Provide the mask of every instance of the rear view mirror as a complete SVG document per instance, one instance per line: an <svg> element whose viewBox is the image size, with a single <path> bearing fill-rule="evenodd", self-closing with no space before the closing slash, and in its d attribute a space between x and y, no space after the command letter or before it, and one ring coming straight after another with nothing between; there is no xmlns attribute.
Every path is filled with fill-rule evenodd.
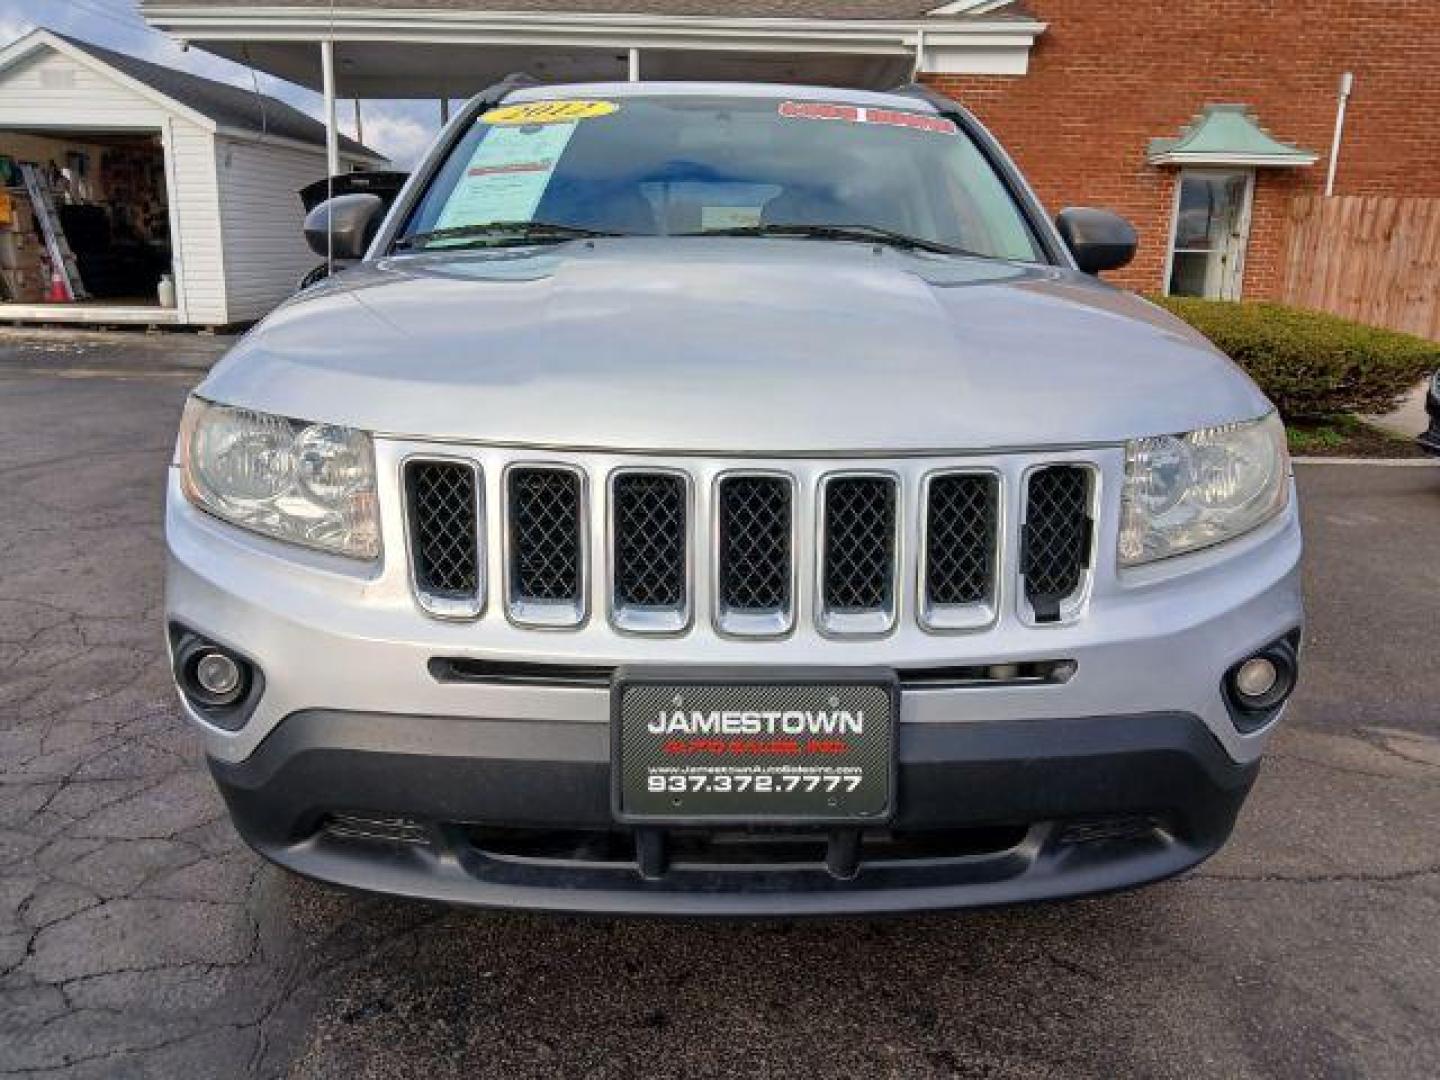
<svg viewBox="0 0 1440 1080"><path fill-rule="evenodd" d="M1126 266L1132 261L1138 246L1138 236L1133 226L1123 218L1108 211L1089 208L1067 208L1058 215L1056 221L1058 231L1073 255L1080 270L1092 275Z"/></svg>
<svg viewBox="0 0 1440 1080"><path fill-rule="evenodd" d="M307 241L314 253L336 259L352 260L362 258L383 219L383 200L374 194L348 194L337 196L319 204L305 216L303 229Z"/></svg>

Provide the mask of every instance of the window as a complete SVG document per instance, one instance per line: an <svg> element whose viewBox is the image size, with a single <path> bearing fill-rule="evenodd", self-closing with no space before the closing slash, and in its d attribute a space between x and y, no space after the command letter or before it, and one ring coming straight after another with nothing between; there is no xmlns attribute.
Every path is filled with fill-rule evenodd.
<svg viewBox="0 0 1440 1080"><path fill-rule="evenodd" d="M1253 169L1223 170L1185 169L1178 178L1169 260L1166 275L1166 294L1238 301L1241 296L1255 174Z"/></svg>
<svg viewBox="0 0 1440 1080"><path fill-rule="evenodd" d="M866 107L769 97L670 94L623 96L607 102L546 102L502 108L480 116L454 148L408 223L402 236L510 222L536 222L631 235L683 235L766 226L865 226L893 231L992 258L1044 261L1022 212L984 155L954 123L917 105L914 109ZM473 235L449 238L456 244L484 244Z"/></svg>

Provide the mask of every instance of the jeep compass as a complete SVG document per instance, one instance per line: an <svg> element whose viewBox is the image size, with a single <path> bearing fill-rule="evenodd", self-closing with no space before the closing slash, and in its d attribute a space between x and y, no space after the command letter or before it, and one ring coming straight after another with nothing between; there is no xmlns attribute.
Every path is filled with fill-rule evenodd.
<svg viewBox="0 0 1440 1080"><path fill-rule="evenodd" d="M475 99L448 124L388 211L373 194L339 194L311 211L305 229L316 250L354 265L293 297L242 340L187 401L169 484L167 632L179 692L239 833L262 855L300 874L363 889L484 906L663 915L802 915L965 907L1089 894L1154 881L1198 864L1226 841L1298 672L1301 537L1283 429L1271 404L1240 370L1172 316L1098 278L1133 257L1136 233L1109 212L1073 207L1050 219L999 144L962 107L917 87L886 93L771 85L626 83L540 87L515 78Z"/></svg>

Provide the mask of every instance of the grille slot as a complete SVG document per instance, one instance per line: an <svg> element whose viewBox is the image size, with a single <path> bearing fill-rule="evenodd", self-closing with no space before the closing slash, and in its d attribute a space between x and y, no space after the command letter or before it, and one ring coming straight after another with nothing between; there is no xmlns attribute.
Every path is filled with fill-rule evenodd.
<svg viewBox="0 0 1440 1080"><path fill-rule="evenodd" d="M1080 592L1089 563L1093 526L1089 511L1091 480L1091 471L1083 466L1046 466L1031 473L1028 484L1025 523L1022 529L1021 572L1024 578L1025 595L1033 610L1037 622L1046 623L1060 621L1064 603Z"/></svg>
<svg viewBox="0 0 1440 1080"><path fill-rule="evenodd" d="M923 610L926 623L936 628L959 628L985 624L993 616L999 524L999 483L996 475L981 473L947 473L931 477L926 489L923 588Z"/></svg>
<svg viewBox="0 0 1440 1080"><path fill-rule="evenodd" d="M682 629L688 622L689 588L688 485L685 478L674 473L624 472L614 477L611 492L614 620L619 627L632 630L671 631Z"/></svg>
<svg viewBox="0 0 1440 1080"><path fill-rule="evenodd" d="M477 617L483 605L483 562L480 555L481 485L478 471L472 464L453 461L423 460L408 462L405 466L408 522L411 536L412 573L418 600L429 613L446 617Z"/></svg>
<svg viewBox="0 0 1440 1080"><path fill-rule="evenodd" d="M824 627L831 632L879 633L887 631L893 623L896 593L895 584L897 549L897 482L890 476L842 476L827 478L823 490L823 526L821 616Z"/></svg>
<svg viewBox="0 0 1440 1080"><path fill-rule="evenodd" d="M548 625L574 625L582 621L585 613L584 570L585 528L582 479L578 472L566 468L525 466L510 469L507 475L507 548L511 614L520 621Z"/></svg>
<svg viewBox="0 0 1440 1080"><path fill-rule="evenodd" d="M735 633L774 634L789 630L792 609L793 543L793 484L787 476L743 475L724 478L719 486L718 588L719 618L722 628Z"/></svg>

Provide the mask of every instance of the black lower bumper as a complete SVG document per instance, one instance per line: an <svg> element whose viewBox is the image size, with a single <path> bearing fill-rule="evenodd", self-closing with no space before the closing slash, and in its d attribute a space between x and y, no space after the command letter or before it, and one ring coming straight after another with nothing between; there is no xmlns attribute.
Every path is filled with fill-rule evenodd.
<svg viewBox="0 0 1440 1080"><path fill-rule="evenodd" d="M1440 456L1440 418L1433 418L1431 422L1429 428L1417 438L1418 445L1427 452L1433 455Z"/></svg>
<svg viewBox="0 0 1440 1080"><path fill-rule="evenodd" d="M609 732L606 726L309 711L288 717L243 764L211 762L212 771L243 838L272 861L307 876L367 890L462 903L562 911L696 915L850 914L979 906L1066 897L1124 888L1173 875L1207 858L1225 842L1259 766L1235 764L1197 717L1172 713L1048 721L903 725L899 738L898 813L888 829L863 832L775 830L636 830L615 824L611 813Z"/></svg>
<svg viewBox="0 0 1440 1080"><path fill-rule="evenodd" d="M1426 401L1426 409L1429 421L1427 430L1418 437L1417 441L1421 448L1434 455L1440 456L1440 390L1432 386Z"/></svg>

